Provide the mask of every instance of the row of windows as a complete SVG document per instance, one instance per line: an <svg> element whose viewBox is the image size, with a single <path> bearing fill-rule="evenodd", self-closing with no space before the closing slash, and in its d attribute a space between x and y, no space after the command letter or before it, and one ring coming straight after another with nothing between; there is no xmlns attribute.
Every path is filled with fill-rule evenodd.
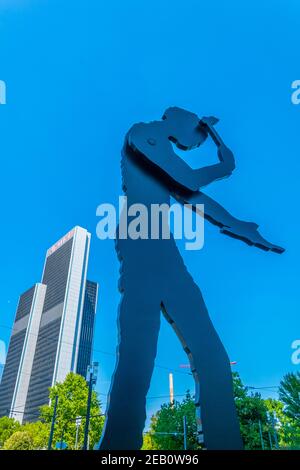
<svg viewBox="0 0 300 470"><path fill-rule="evenodd" d="M47 311L64 301L68 276L69 267L73 242L73 237L47 258L45 269L42 282L47 285L46 295L44 305L43 312Z"/></svg>
<svg viewBox="0 0 300 470"><path fill-rule="evenodd" d="M35 286L34 286L28 290L23 294L20 297L20 298L15 321L17 321L29 314L31 309Z"/></svg>
<svg viewBox="0 0 300 470"><path fill-rule="evenodd" d="M39 407L49 402L49 387L51 387L54 369L57 348L60 328L61 318L59 318L41 328L38 337L28 392L25 409L24 418L27 421L33 421L39 418L38 417Z"/></svg>
<svg viewBox="0 0 300 470"><path fill-rule="evenodd" d="M7 357L6 363L3 374L0 387L0 417L8 414L8 412L11 408L12 400L20 362L24 341L25 340L26 328L20 332L12 336L9 347Z"/></svg>

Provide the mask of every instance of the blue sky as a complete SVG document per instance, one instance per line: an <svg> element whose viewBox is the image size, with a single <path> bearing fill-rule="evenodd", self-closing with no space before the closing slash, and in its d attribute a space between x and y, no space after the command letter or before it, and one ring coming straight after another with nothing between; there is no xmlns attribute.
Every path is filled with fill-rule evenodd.
<svg viewBox="0 0 300 470"><path fill-rule="evenodd" d="M205 224L205 248L198 252L184 252L183 243L179 245L188 267L201 289L216 327L244 382L258 387L278 385L283 374L300 368L291 363L291 342L300 337L299 253L298 182L300 170L298 133L300 116L300 107L291 104L291 82L300 78L298 54L300 6L296 0L211 1L187 0L116 1L0 0L1 13L0 26L0 78L7 84L7 105L0 106L1 158L0 189L1 202L0 338L8 341L19 294L40 280L46 248L76 224L85 227L92 233L89 277L100 284L94 359L100 361L100 375L97 387L104 402L115 361L118 264L112 241L101 241L96 238L96 207L103 202L116 203L121 192L120 151L124 135L132 123L160 118L165 108L172 105L181 106L202 115L217 115L220 119L218 130L235 153L237 168L232 177L209 187L206 192L220 202L236 216L258 222L263 235L288 250L281 256L263 252L221 235L216 228ZM179 365L187 362L181 347L169 326L163 320L156 366L149 394L148 409L149 416L163 400L152 397L168 395L168 369L174 369L175 394L179 396L194 385L191 378ZM215 150L208 143L186 157L192 166L215 160Z"/></svg>

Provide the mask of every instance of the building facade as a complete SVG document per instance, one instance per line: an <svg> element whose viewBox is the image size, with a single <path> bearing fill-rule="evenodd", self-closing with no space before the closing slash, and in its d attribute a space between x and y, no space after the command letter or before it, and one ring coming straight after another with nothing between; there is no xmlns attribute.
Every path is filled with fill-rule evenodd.
<svg viewBox="0 0 300 470"><path fill-rule="evenodd" d="M40 293L34 302L34 295L31 289L21 296L0 388L0 415L7 414L6 410L10 410L9 415L20 421L34 421L38 419L40 406L49 403L49 388L58 382L62 382L70 371L80 373L85 376L87 366L91 360L92 347L98 291L98 284L86 280L90 245L90 234L84 229L76 226L47 251L42 278L42 283L33 288ZM21 303L27 307L22 307L25 313L19 313ZM29 313L30 300L33 304ZM6 397L2 403L1 396Z"/></svg>
<svg viewBox="0 0 300 470"><path fill-rule="evenodd" d="M15 417L16 419L21 420L28 389L32 368L39 327L45 296L46 286L42 284L37 284L20 296L7 356L0 387L0 416L6 415ZM15 410L14 414L11 413Z"/></svg>

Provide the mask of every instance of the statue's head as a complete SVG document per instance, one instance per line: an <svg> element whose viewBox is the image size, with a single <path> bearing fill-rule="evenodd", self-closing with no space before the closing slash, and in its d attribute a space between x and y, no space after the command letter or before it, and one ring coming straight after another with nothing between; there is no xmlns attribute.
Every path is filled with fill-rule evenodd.
<svg viewBox="0 0 300 470"><path fill-rule="evenodd" d="M187 150L197 147L203 143L207 137L207 132L201 126L199 117L193 113L178 107L169 107L164 113L162 118L165 122L165 124L169 133L169 139L177 145L180 149Z"/></svg>

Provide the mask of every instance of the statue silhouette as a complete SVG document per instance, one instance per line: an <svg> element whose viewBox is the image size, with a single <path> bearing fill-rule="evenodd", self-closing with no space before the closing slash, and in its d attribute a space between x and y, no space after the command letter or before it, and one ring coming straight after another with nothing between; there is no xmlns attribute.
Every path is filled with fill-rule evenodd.
<svg viewBox="0 0 300 470"><path fill-rule="evenodd" d="M103 434L99 444L99 450L128 450L141 448L146 415L146 396L149 388L156 355L161 311L172 326L187 353L196 385L196 406L201 406L201 410L205 447L209 449L242 449L242 443L233 395L232 377L229 359L220 339L211 321L200 290L187 270L173 238L163 239L160 232L158 239L122 239L118 233L116 246L121 265L120 290L122 294L118 318L119 340L116 366L109 395L107 415ZM150 210L151 204L170 204L171 195L183 203L189 203L197 211L196 204L204 204L204 217L221 228L221 232L266 250L282 253L283 249L268 242L258 233L256 224L240 221L229 214L225 209L198 189L216 180L230 176L235 167L234 156L214 129L217 119L213 117L199 119L194 113L175 107L166 110L161 121L135 124L127 133L122 153L123 188L129 206L143 203ZM219 162L193 171L174 151L171 141L179 148L188 150L200 146L209 135L216 144ZM152 220L149 214L149 233Z"/></svg>

